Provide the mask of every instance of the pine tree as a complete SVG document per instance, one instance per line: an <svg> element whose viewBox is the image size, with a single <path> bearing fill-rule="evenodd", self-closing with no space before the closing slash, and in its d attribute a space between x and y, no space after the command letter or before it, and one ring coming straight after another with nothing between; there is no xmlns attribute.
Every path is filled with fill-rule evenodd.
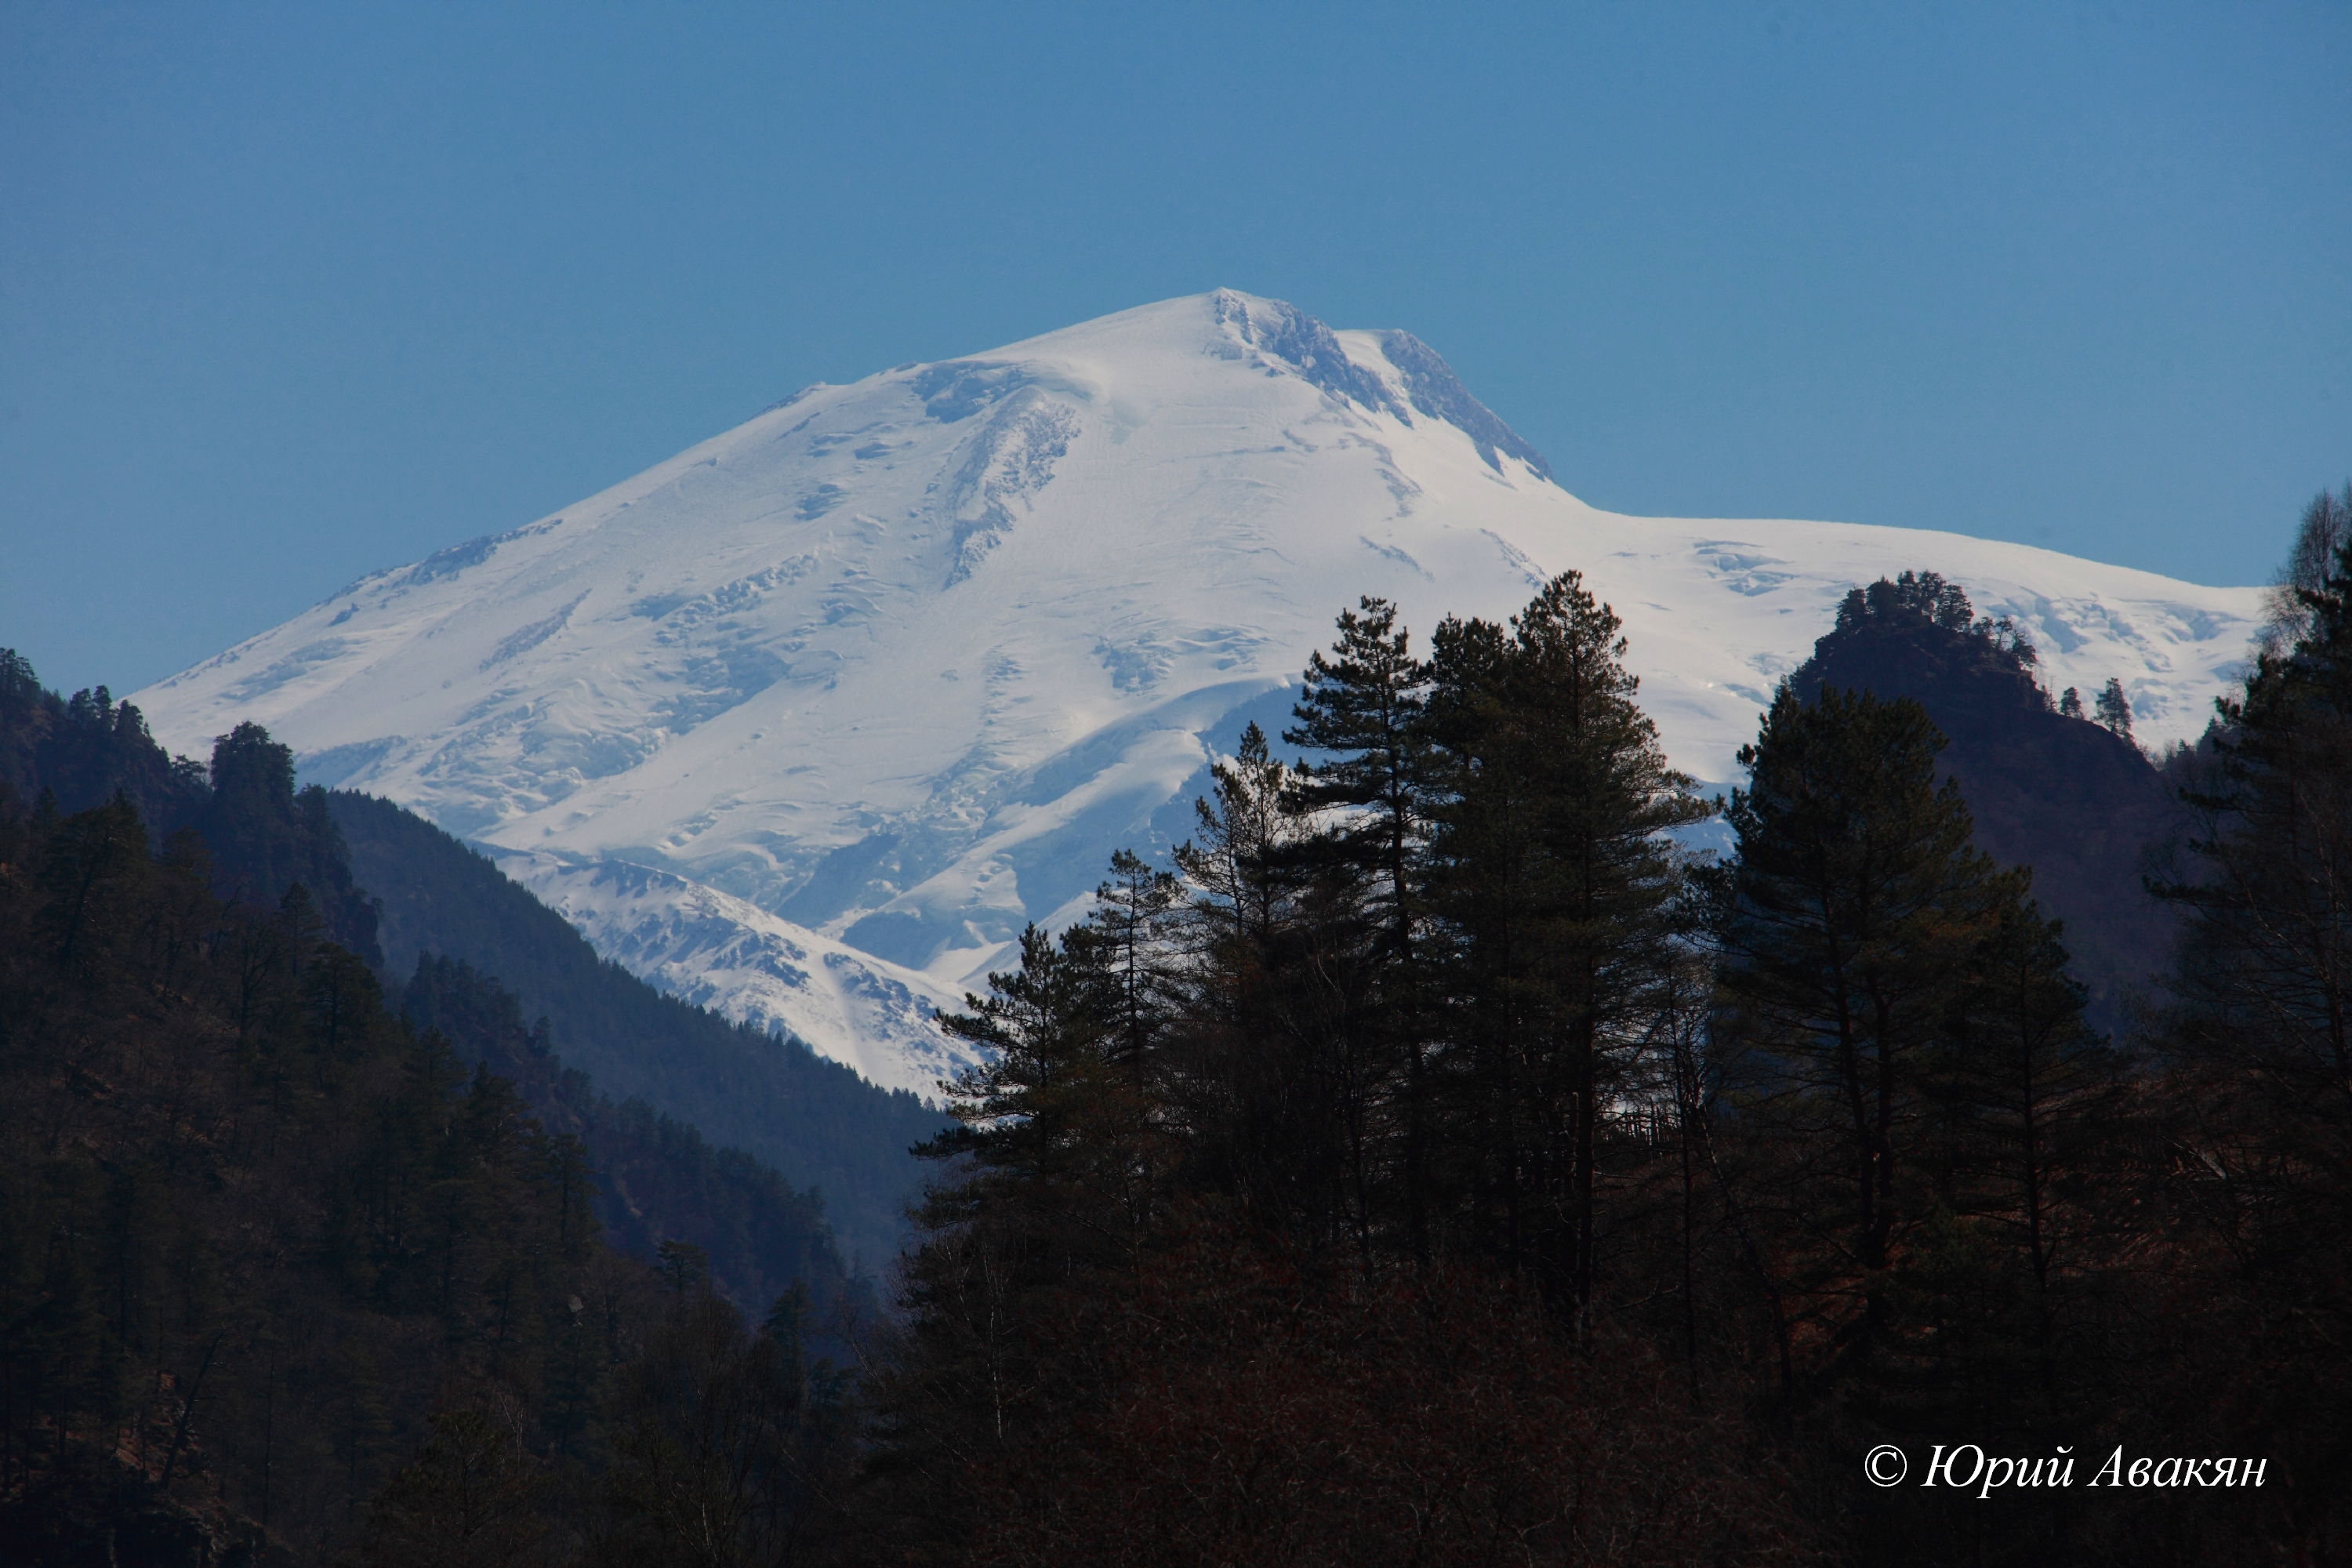
<svg viewBox="0 0 2352 1568"><path fill-rule="evenodd" d="M2341 1263L2352 1239L2352 541L2346 542L2317 589L2298 589L2302 633L2282 651L2260 656L2241 699L2221 703L2221 721L2210 738L2219 761L2219 782L2187 795L2202 820L2189 879L2158 889L2190 912L2175 990L2179 1002L2166 1039L2186 1089L2184 1137L2213 1180L2196 1205L2233 1253L2260 1259L2267 1288L2307 1318L2352 1328L2352 1279Z"/></svg>
<svg viewBox="0 0 2352 1568"><path fill-rule="evenodd" d="M1153 868L1129 850L1114 852L1110 879L1097 887L1095 910L1087 923L1100 941L1117 993L1115 1056L1123 1062L1141 1065L1149 1056L1173 1005L1163 962L1183 892L1175 875Z"/></svg>
<svg viewBox="0 0 2352 1568"><path fill-rule="evenodd" d="M1195 801L1195 836L1175 848L1172 857L1192 894L1184 921L1192 957L1188 1019L1171 1062L1179 1120L1196 1132L1195 1160L1207 1184L1227 1194L1264 1226L1317 1247L1349 1238L1362 1251L1370 1221L1362 1199L1371 1065L1362 1005L1365 952L1378 942L1355 867L1343 856L1327 855L1297 791L1297 779L1254 722L1245 728L1232 759L1213 764L1213 796Z"/></svg>
<svg viewBox="0 0 2352 1568"><path fill-rule="evenodd" d="M2338 1349L2352 1334L2352 498L2321 496L2309 510L2277 592L2274 628L2238 697L2222 701L2185 799L2199 818L2181 877L2156 888L2189 915L2158 1040L2167 1070L2158 1094L2162 1135L2183 1155L2163 1188L2176 1328L2164 1345L2176 1398L2191 1405L2208 1387L2231 1391L2216 1439L2262 1443L2296 1478L2284 1527L2306 1555L2352 1527L2352 1382Z"/></svg>
<svg viewBox="0 0 2352 1568"><path fill-rule="evenodd" d="M1968 1235L1968 1266L1940 1284L1944 1300L1920 1302L1940 1321L1927 1352L1943 1380L1974 1402L1970 1409L1943 1414L1992 1420L2022 1436L2069 1415L2083 1378L2069 1307L2096 1271L2092 1236L2102 1203L2123 1201L2102 1184L2112 1172L2125 1070L2117 1053L2084 1025L2084 989L2068 975L2061 930L2026 899L2025 878L2013 873L1994 878L1987 888L1990 914L1927 1072L1934 1128L1927 1154L1941 1199Z"/></svg>
<svg viewBox="0 0 2352 1568"><path fill-rule="evenodd" d="M1505 631L1478 623L1447 622L1436 638L1430 719L1448 796L1437 809L1433 876L1451 942L1445 985L1469 1034L1468 1137L1486 1243L1537 1279L1556 1309L1582 1330L1589 1319L1597 1268L1595 1183L1603 1109L1649 1025L1670 960L1676 876L1663 834L1709 814L1664 761L1653 724L1636 705L1617 618L1570 571L1554 578Z"/></svg>
<svg viewBox="0 0 2352 1568"><path fill-rule="evenodd" d="M2131 740L2132 723L2130 706L2118 679L2111 677L2097 697L2095 705L2096 721L2124 740Z"/></svg>
<svg viewBox="0 0 2352 1568"><path fill-rule="evenodd" d="M2221 703L2222 723L2213 739L2222 772L2219 788L2190 795L2208 830L2191 847L2204 862L2204 875L2162 889L2194 912L2189 975L2197 1007L2230 1021L2231 1052L2278 1088L2284 1110L2301 1121L2314 1110L2331 1113L2352 1131L2352 552L2342 552L2320 589L2300 594L2308 629L2285 652L2260 658L2242 699Z"/></svg>
<svg viewBox="0 0 2352 1568"><path fill-rule="evenodd" d="M1410 637L1388 600L1368 596L1337 618L1339 635L1328 655L1313 654L1286 741L1320 754L1299 765L1293 797L1315 824L1307 852L1325 866L1329 906L1353 901L1371 940L1359 958L1365 972L1346 1016L1339 1018L1351 1175L1360 1238L1369 1237L1374 1186L1392 1186L1409 1247L1417 1258L1428 1256L1434 1107L1423 1025L1417 931L1425 916L1426 856L1433 784L1427 723L1428 669L1412 656Z"/></svg>
<svg viewBox="0 0 2352 1568"><path fill-rule="evenodd" d="M325 792L315 787L297 791L292 752L257 724L244 722L215 742L211 767L212 795L194 821L211 848L217 889L225 899L262 906L278 900L294 883L301 883L321 922L322 933L377 966L383 962L377 941L378 913L372 900L353 884L341 838L329 815Z"/></svg>
<svg viewBox="0 0 2352 1568"><path fill-rule="evenodd" d="M1811 705L1781 689L1756 742L1739 753L1750 784L1733 793L1727 815L1737 840L1737 860L1714 880L1724 1005L1717 1048L1745 1057L1752 1115L1771 1124L1794 1153L1797 1281L1837 1335L1865 1363L1892 1331L1886 1279L1899 1248L1927 1215L1921 1125L1932 1057L1997 900L1990 863L1969 847L1971 821L1955 784L1936 786L1933 762L1942 742L1916 702L1827 690Z"/></svg>
<svg viewBox="0 0 2352 1568"><path fill-rule="evenodd" d="M1202 914L1219 930L1219 940L1265 949L1289 914L1288 902L1301 880L1297 850L1307 831L1294 795L1292 769L1272 755L1266 736L1254 721L1245 726L1233 760L1212 763L1213 799L1195 799L1196 838L1178 847L1173 855L1181 872L1209 899Z"/></svg>
<svg viewBox="0 0 2352 1568"><path fill-rule="evenodd" d="M1339 809L1349 814L1330 835L1330 842L1361 868L1377 890L1392 955L1411 957L1419 858L1426 837L1429 784L1424 726L1426 669L1412 657L1409 633L1397 625L1393 605L1369 595L1338 617L1339 636L1328 658L1320 650L1311 656L1294 726L1284 732L1284 741L1323 754L1300 765L1295 791L1307 810Z"/></svg>

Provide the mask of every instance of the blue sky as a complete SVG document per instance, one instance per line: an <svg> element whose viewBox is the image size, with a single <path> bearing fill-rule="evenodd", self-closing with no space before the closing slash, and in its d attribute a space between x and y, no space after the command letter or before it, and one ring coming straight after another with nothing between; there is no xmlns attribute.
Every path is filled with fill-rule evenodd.
<svg viewBox="0 0 2352 1568"><path fill-rule="evenodd" d="M1128 306L1224 285L1292 300L1337 326L1403 326L1428 341L1592 503L1632 512L1836 518L2017 539L2212 583L2264 579L2308 496L2352 469L2352 5L2331 4L1351 5L134 5L0 3L0 632L54 684L139 687L268 626L366 571L547 513L732 424L802 384L976 350Z"/></svg>

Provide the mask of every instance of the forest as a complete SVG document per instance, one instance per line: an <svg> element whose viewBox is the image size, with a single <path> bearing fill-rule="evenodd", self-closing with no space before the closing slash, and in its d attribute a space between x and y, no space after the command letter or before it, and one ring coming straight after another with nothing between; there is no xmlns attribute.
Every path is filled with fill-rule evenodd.
<svg viewBox="0 0 2352 1568"><path fill-rule="evenodd" d="M711 1531L766 1547L795 1539L815 1477L845 1461L845 1361L873 1287L845 1275L819 1196L634 1099L615 1105L560 1056L547 1019L527 1026L515 995L462 960L425 952L402 984L386 974L377 939L382 905L357 884L322 792L296 790L290 753L249 724L219 740L208 768L163 756L134 708L100 690L58 699L16 655L0 652L0 1562L70 1564L667 1563Z"/></svg>
<svg viewBox="0 0 2352 1568"><path fill-rule="evenodd" d="M1570 571L1505 625L1447 618L1420 655L1389 604L1365 599L1307 670L1286 761L1251 732L1167 868L1122 854L1083 924L1026 938L1021 965L947 1026L995 1054L956 1087L894 1356L870 1385L879 1489L925 1500L877 1513L889 1561L1013 1563L2322 1563L2352 1553L2352 489L2313 503L2258 658L2200 743L2152 760L2131 746L2126 694L2044 691L2032 643L1930 573L1857 587L1739 756L1747 782L1714 803L1667 766L1626 669L1617 619ZM2095 1000L2030 868L1987 851L2046 847L2061 899L2100 958ZM1728 849L1694 853L1690 827L1720 811ZM1909 688L1972 740L1955 768L1930 709Z"/></svg>
<svg viewBox="0 0 2352 1568"><path fill-rule="evenodd" d="M630 1116L740 1151L803 1189L822 1192L825 1220L852 1273L886 1273L905 1236L904 1211L925 1174L908 1149L938 1130L944 1119L912 1094L877 1089L848 1067L663 994L597 953L577 931L479 854L418 816L382 798L336 789L325 793L326 813L346 847L352 877L375 900L386 973L411 978L426 956L451 959L496 980L564 1064L585 1074L598 1092L640 1108ZM511 1051L494 1068L510 1073Z"/></svg>
<svg viewBox="0 0 2352 1568"><path fill-rule="evenodd" d="M1666 764L1611 608L1567 571L1506 624L1448 617L1420 644L1381 599L1342 613L1281 737L1248 731L1181 844L1116 856L1086 920L1023 937L1020 963L942 1024L988 1059L948 1087L908 1250L872 1305L816 1242L813 1200L740 1152L703 1156L759 1200L724 1250L602 1205L637 1178L589 1132L625 1119L585 1087L550 1090L551 1041L488 976L426 943L396 995L329 806L271 773L266 824L234 805L266 735L226 737L209 773L139 752L70 815L59 788L0 808L0 1536L37 1563L1188 1564L2325 1563L2352 1555L2352 487L2308 510L2261 647L2200 743L2152 759L2133 744L2125 692L2047 691L2032 642L1930 572L1856 587L1766 713L1721 801ZM47 723L138 728L135 710L41 694Z"/></svg>

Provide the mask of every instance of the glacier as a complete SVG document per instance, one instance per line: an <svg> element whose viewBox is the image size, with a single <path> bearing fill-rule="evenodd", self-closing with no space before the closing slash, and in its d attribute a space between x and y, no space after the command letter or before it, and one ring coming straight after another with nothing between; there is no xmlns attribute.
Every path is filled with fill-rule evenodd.
<svg viewBox="0 0 2352 1568"><path fill-rule="evenodd" d="M1876 525L1629 517L1589 507L1425 345L1403 331L1334 331L1293 305L1224 289L1138 308L998 349L803 390L727 432L554 515L364 577L289 621L134 695L162 741L190 752L248 718L295 747L307 780L387 795L478 845L614 959L667 991L796 1036L882 1084L928 1092L970 1058L929 1020L1003 964L1023 926L1075 919L1118 846L1151 851L1183 835L1210 764L1252 720L1278 734L1307 658L1360 594L1384 595L1423 635L1445 613L1507 617L1553 572L1576 567L1622 618L1642 699L1677 766L1724 782L1778 680L1804 658L1848 586L1907 569L1935 569L2032 637L2052 689L2122 679L2144 744L2192 739L2243 663L2262 610L2258 588L2201 586L2019 544Z"/></svg>

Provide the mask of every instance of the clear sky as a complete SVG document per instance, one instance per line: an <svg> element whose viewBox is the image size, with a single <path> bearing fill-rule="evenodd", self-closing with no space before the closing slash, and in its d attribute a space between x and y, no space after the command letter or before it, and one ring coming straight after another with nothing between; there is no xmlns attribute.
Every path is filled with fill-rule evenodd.
<svg viewBox="0 0 2352 1568"><path fill-rule="evenodd" d="M1591 503L1636 513L1805 517L1929 527L2030 542L2212 583L2265 579L2309 495L2352 474L2352 4L1882 4L929 5L101 4L0 0L0 631L53 685L137 688L273 624L364 572L546 514L744 418L801 384L978 350L1131 305L1223 285L1291 300L1336 326L1404 327L1426 340Z"/></svg>

